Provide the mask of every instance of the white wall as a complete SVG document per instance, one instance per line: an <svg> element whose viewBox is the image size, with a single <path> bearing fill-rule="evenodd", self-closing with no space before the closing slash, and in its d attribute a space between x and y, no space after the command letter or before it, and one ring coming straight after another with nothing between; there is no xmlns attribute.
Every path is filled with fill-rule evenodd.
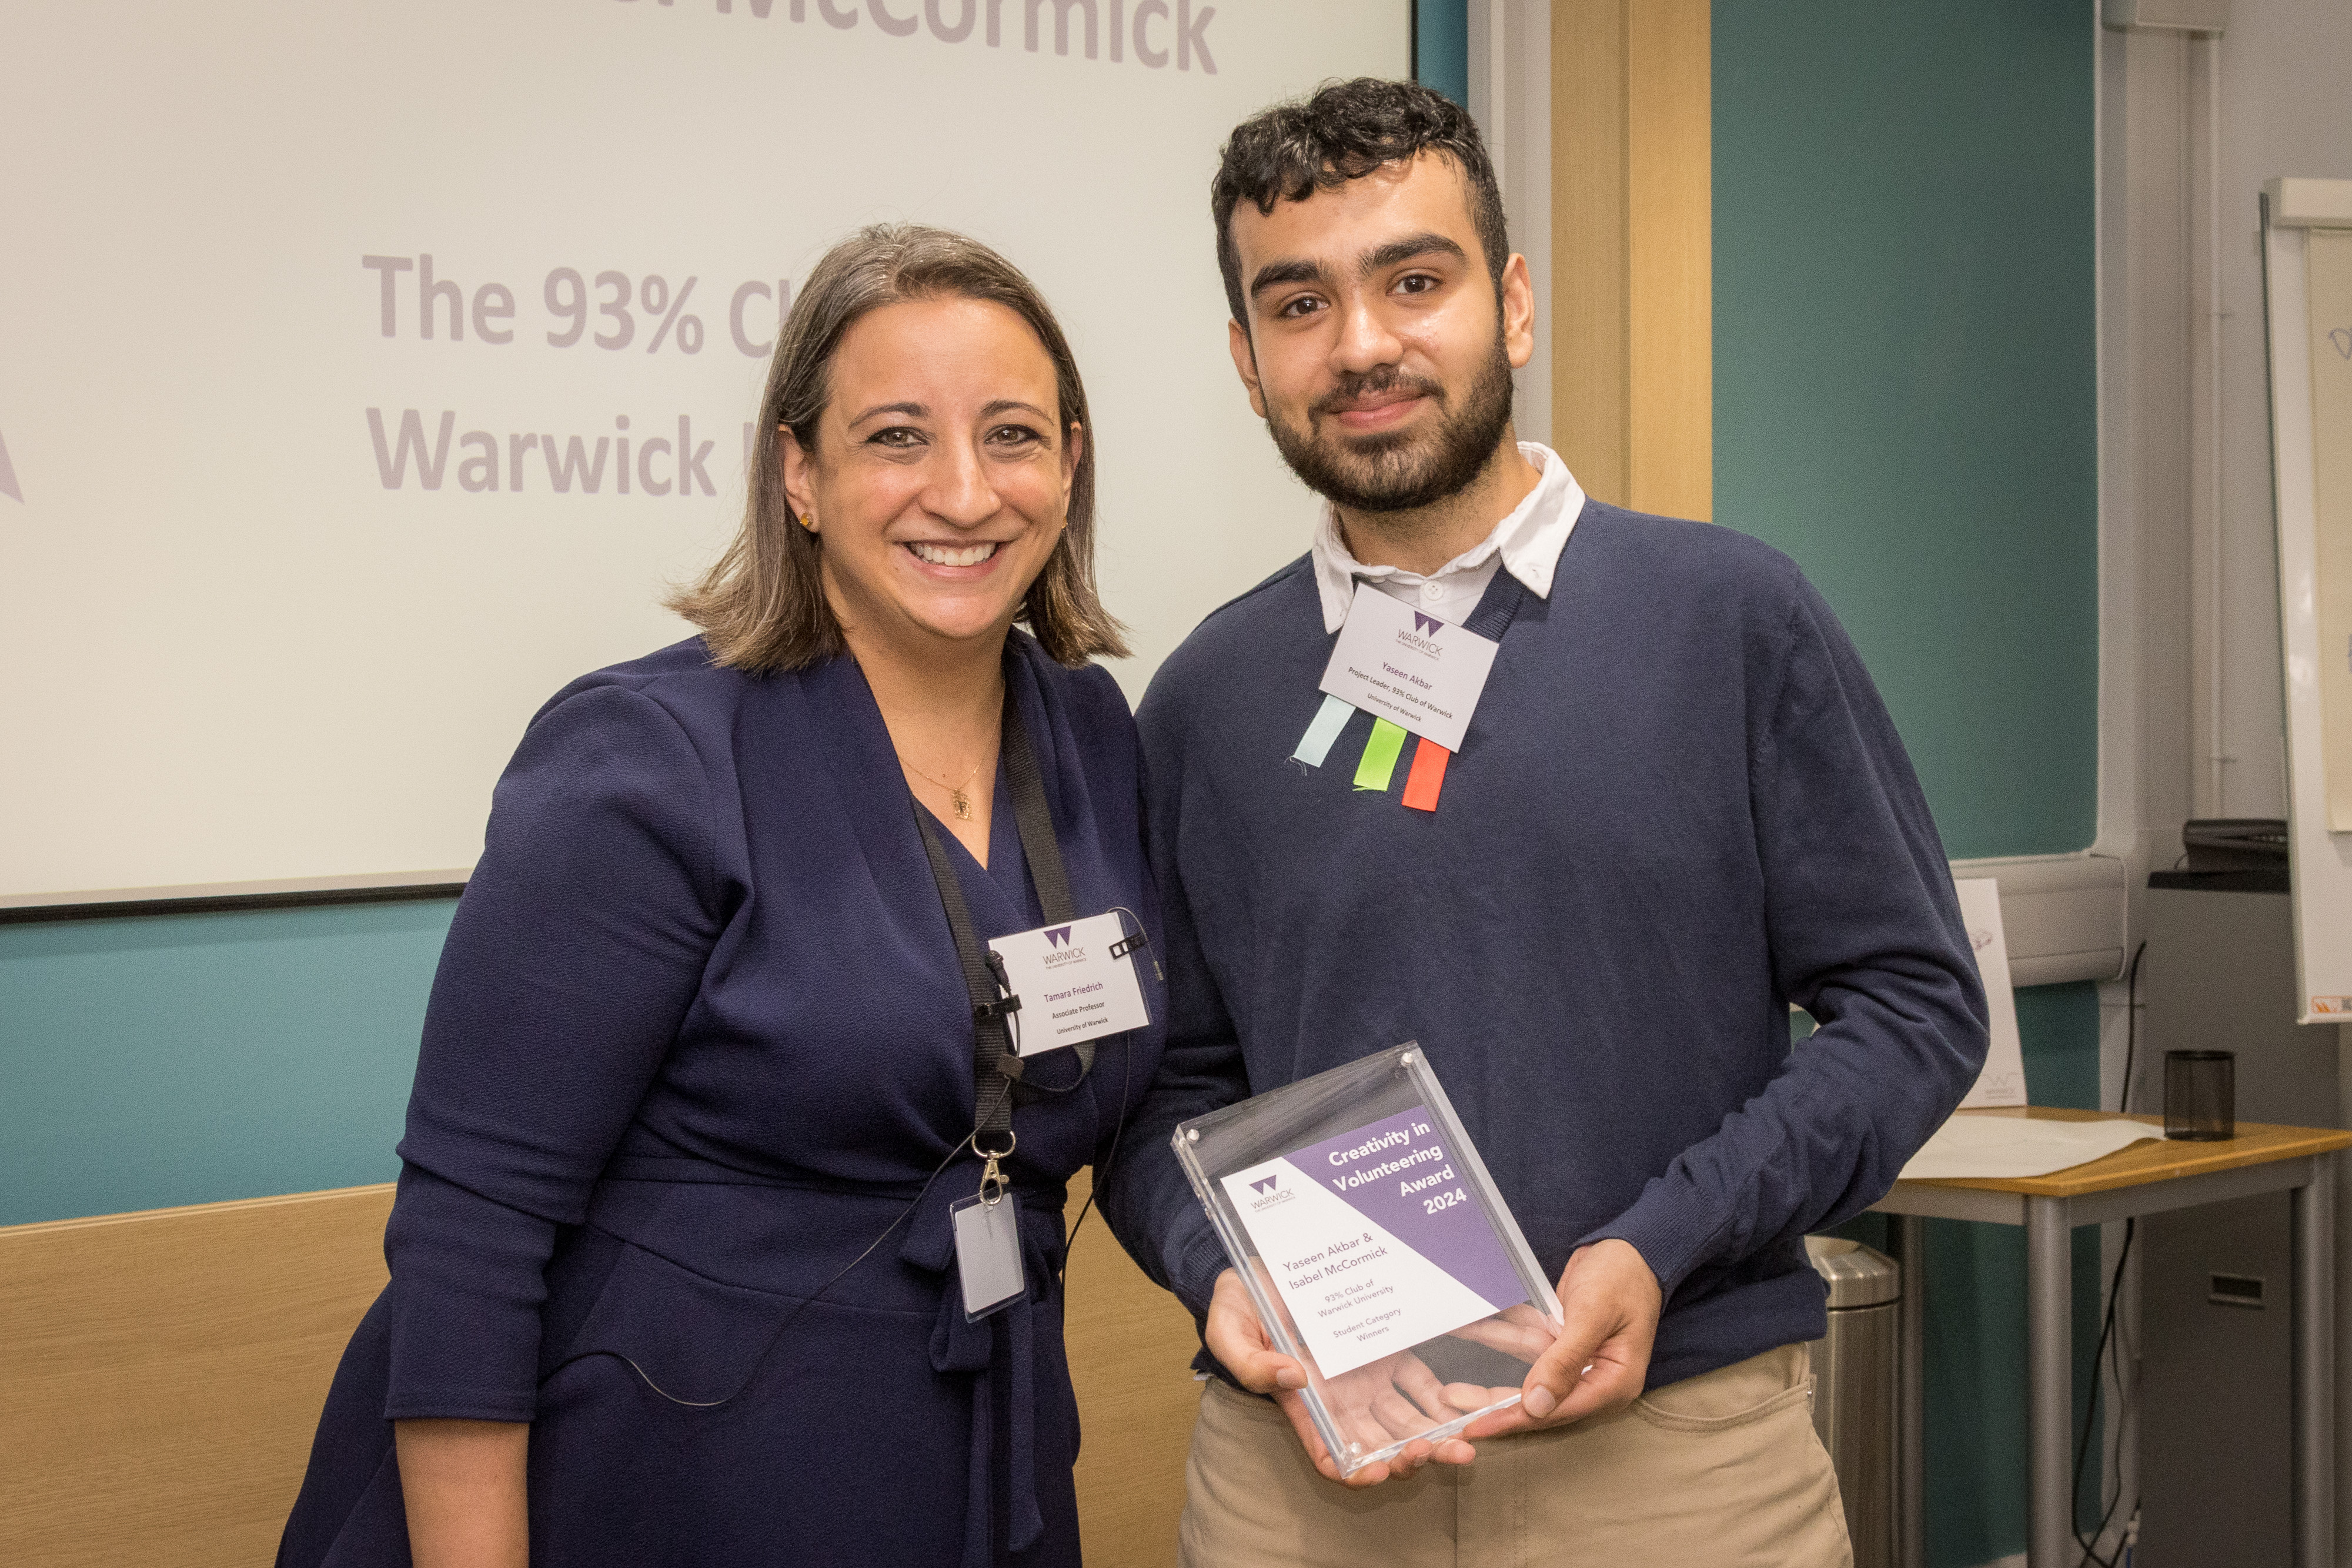
<svg viewBox="0 0 2352 1568"><path fill-rule="evenodd" d="M2278 587L2272 508L2263 314L2256 200L2263 181L2280 174L2352 178L2352 8L2336 0L2234 0L2229 30L2219 44L2221 68L2220 225L2221 576L2221 779L2216 816L2284 816L2286 810Z"/></svg>
<svg viewBox="0 0 2352 1568"><path fill-rule="evenodd" d="M2104 34L2101 57L2103 587L2108 601L2103 712L2108 775L2102 837L2141 840L2158 865L2178 852L2178 825L2191 816L2284 816L2284 715L2257 198L2263 180L2284 172L2352 178L2352 101L2340 78L2352 59L2352 9L2332 0L2234 0L2227 34L2218 40L2164 33Z"/></svg>
<svg viewBox="0 0 2352 1568"><path fill-rule="evenodd" d="M1512 247L1525 257L1537 306L1534 356L1514 377L1514 424L1519 439L1549 443L1552 441L1551 281L1552 174L1551 171L1550 18L1548 0L1468 0L1467 12L1468 104L1493 158L1507 212Z"/></svg>

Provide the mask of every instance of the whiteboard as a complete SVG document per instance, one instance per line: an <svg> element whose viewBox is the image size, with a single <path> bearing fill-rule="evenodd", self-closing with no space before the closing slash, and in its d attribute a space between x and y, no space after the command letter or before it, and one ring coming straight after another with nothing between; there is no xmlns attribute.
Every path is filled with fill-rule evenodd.
<svg viewBox="0 0 2352 1568"><path fill-rule="evenodd" d="M2352 1014L2352 181L2283 179L2265 185L2263 242L2288 747L2290 865L2299 979L2299 1022L2338 1021Z"/></svg>
<svg viewBox="0 0 2352 1568"><path fill-rule="evenodd" d="M1407 73L1408 0L362 0L212 5L14 0L0 34L0 907L154 892L454 880L477 858L491 786L532 711L571 677L688 635L656 601L714 558L740 517L746 440L781 300L829 244L860 223L908 218L971 232L1028 269L1060 312L1086 373L1097 423L1102 587L1139 651L1116 671L1131 697L1198 618L1304 549L1313 509L1249 412L1231 369L1205 194L1220 142L1241 117L1331 76Z"/></svg>

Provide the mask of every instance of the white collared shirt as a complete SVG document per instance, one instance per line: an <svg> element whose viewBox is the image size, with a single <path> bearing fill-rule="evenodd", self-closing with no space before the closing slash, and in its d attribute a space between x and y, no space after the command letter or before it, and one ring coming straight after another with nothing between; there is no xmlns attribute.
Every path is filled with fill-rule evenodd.
<svg viewBox="0 0 2352 1568"><path fill-rule="evenodd" d="M1518 443L1522 456L1540 470L1539 483L1480 543L1427 576L1392 566L1365 566L1354 559L1344 541L1334 507L1326 503L1315 531L1311 555L1327 632L1336 633L1344 623L1360 580L1436 619L1457 624L1470 617L1498 569L1505 569L1529 591L1547 600L1558 563L1587 497L1559 455L1539 443Z"/></svg>

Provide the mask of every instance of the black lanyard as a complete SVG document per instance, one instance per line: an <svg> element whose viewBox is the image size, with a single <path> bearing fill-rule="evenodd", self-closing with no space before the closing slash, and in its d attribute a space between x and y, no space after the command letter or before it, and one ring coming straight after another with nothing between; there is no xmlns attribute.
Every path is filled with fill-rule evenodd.
<svg viewBox="0 0 2352 1568"><path fill-rule="evenodd" d="M984 1156L1010 1152L1013 1081L1023 1077L1023 1061L1012 1053L1005 1017L1018 1006L1018 998L1003 998L982 944L977 939L961 888L927 810L909 790L908 796L964 976L974 1028L975 1124L972 1146ZM1014 819L1027 864L1047 925L1073 920L1074 910L1037 760L1020 715L1008 669L1003 711L1001 747L1009 776ZM1091 1042L1070 1048L1078 1055L1080 1078L1091 1065L1095 1051Z"/></svg>

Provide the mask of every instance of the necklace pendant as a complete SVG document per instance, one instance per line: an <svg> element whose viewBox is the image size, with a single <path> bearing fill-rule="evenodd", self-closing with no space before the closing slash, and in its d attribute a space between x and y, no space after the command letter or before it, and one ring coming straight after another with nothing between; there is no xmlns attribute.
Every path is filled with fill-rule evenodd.
<svg viewBox="0 0 2352 1568"><path fill-rule="evenodd" d="M972 816L970 798L962 789L951 790L952 806L955 815L960 821L971 821Z"/></svg>

